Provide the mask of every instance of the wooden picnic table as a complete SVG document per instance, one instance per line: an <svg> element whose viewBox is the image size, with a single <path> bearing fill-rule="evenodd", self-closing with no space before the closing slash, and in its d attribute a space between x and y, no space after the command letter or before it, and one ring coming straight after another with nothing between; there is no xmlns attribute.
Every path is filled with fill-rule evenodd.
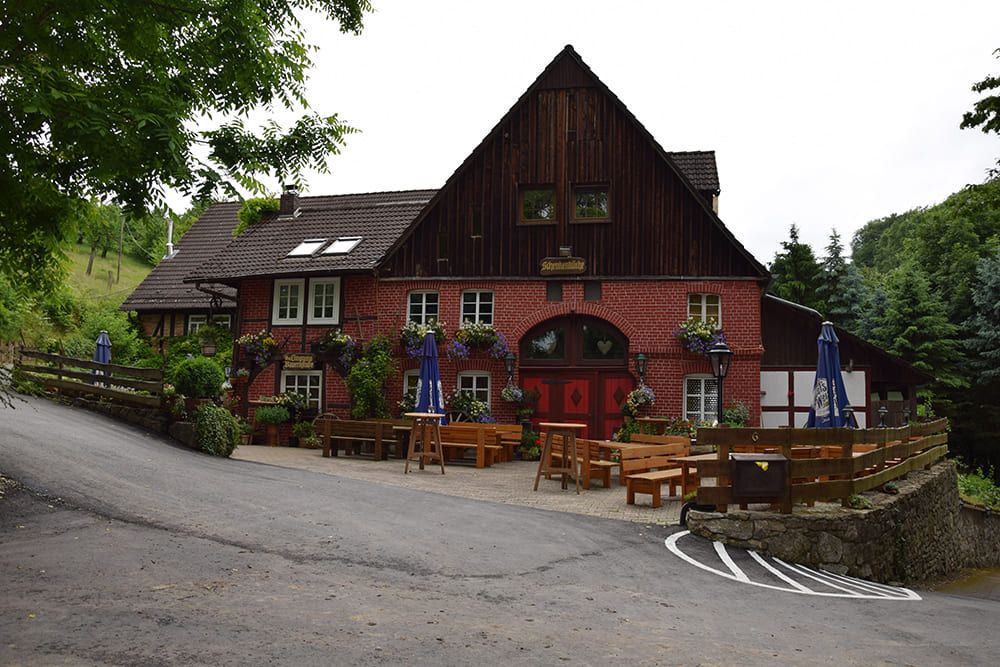
<svg viewBox="0 0 1000 667"><path fill-rule="evenodd" d="M690 475L691 468L696 468L698 461L718 460L718 453L708 453L710 454L690 455L671 458L681 469L682 474L681 481L681 497L682 499L691 491L697 490L698 486L695 482L700 481L697 475Z"/></svg>

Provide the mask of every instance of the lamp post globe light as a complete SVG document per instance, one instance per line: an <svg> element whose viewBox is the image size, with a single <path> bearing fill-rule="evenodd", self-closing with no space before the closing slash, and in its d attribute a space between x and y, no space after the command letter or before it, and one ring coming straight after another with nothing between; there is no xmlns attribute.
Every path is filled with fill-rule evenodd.
<svg viewBox="0 0 1000 667"><path fill-rule="evenodd" d="M729 349L725 342L720 341L715 344L706 354L709 358L712 368L712 372L717 381L717 421L721 424L723 420L723 412L724 408L723 395L723 384L728 371L734 353Z"/></svg>
<svg viewBox="0 0 1000 667"><path fill-rule="evenodd" d="M504 364L508 383L512 383L514 374L516 356L510 351L504 356Z"/></svg>

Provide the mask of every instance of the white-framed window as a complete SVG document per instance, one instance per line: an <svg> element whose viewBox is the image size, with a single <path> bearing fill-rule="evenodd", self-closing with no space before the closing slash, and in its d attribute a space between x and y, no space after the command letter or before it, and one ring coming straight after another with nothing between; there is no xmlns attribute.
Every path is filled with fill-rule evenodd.
<svg viewBox="0 0 1000 667"><path fill-rule="evenodd" d="M718 402L717 381L714 377L706 376L688 376L684 378L684 419L713 422L718 418Z"/></svg>
<svg viewBox="0 0 1000 667"><path fill-rule="evenodd" d="M494 295L492 291L470 291L462 292L461 316L462 322L468 321L474 323L493 324L493 315Z"/></svg>
<svg viewBox="0 0 1000 667"><path fill-rule="evenodd" d="M302 324L303 320L304 279L281 279L274 281L272 320L273 324L284 324L289 325Z"/></svg>
<svg viewBox="0 0 1000 667"><path fill-rule="evenodd" d="M460 391L469 392L475 399L484 402L488 407L490 404L490 374L482 372L464 371L458 374L457 379L457 386Z"/></svg>
<svg viewBox="0 0 1000 667"><path fill-rule="evenodd" d="M187 333L192 334L198 332L203 327L207 325L207 315L203 314L192 314L188 316L187 327Z"/></svg>
<svg viewBox="0 0 1000 667"><path fill-rule="evenodd" d="M405 398L408 394L412 393L416 396L417 387L419 379L419 370L415 369L411 370L405 371L403 375L403 397Z"/></svg>
<svg viewBox="0 0 1000 667"><path fill-rule="evenodd" d="M439 316L439 294L435 291L414 291L409 294L408 301L408 320L420 324L426 324L430 321L436 321Z"/></svg>
<svg viewBox="0 0 1000 667"><path fill-rule="evenodd" d="M307 371L294 370L290 371L283 371L281 375L281 392L287 392L298 393L306 398L306 407L321 410L322 400L322 371Z"/></svg>
<svg viewBox="0 0 1000 667"><path fill-rule="evenodd" d="M714 321L717 329L722 327L721 316L721 297L717 294L706 294L692 293L688 295L688 317L697 319L705 322Z"/></svg>
<svg viewBox="0 0 1000 667"><path fill-rule="evenodd" d="M215 326L222 327L227 329L231 329L232 316L229 314L220 314L218 315L214 315L212 321Z"/></svg>
<svg viewBox="0 0 1000 667"><path fill-rule="evenodd" d="M339 307L340 303L340 285L342 280L338 277L330 278L314 279L310 280L308 322L312 324L340 324L340 319Z"/></svg>

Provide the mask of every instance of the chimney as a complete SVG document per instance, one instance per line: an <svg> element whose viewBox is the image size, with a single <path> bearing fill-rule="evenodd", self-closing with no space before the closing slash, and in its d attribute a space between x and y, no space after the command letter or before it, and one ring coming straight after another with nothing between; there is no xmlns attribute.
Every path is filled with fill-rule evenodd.
<svg viewBox="0 0 1000 667"><path fill-rule="evenodd" d="M170 259L175 253L172 240L174 221L172 215L168 215L168 223L166 247L166 254L162 259Z"/></svg>
<svg viewBox="0 0 1000 667"><path fill-rule="evenodd" d="M279 218L293 218L299 216L299 194L296 183L284 185L284 190L280 198L279 213Z"/></svg>

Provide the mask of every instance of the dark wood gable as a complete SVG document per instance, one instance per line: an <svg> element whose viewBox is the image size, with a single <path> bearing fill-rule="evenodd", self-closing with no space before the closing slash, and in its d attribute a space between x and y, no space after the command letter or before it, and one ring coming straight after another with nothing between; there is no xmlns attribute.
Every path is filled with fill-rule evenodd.
<svg viewBox="0 0 1000 667"><path fill-rule="evenodd" d="M585 276L678 276L767 278L767 272L734 238L647 131L590 70L569 45L554 60L453 175L387 255L379 269L383 277L452 276L463 277L538 276L540 259L558 255L560 246L571 246L573 256L585 258ZM530 187L553 188L557 212L555 222L522 224L520 192ZM609 190L609 219L604 221L574 221L575 191L590 186Z"/></svg>

